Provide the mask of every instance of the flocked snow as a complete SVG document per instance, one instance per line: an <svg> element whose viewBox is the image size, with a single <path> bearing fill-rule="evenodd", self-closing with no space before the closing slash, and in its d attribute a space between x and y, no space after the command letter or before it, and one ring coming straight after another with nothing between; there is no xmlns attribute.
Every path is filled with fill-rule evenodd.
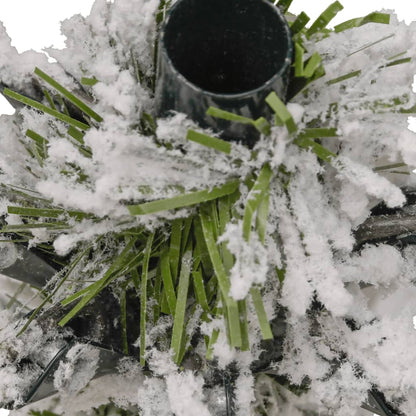
<svg viewBox="0 0 416 416"><path fill-rule="evenodd" d="M162 225L165 218L188 215L189 210L137 218L130 217L124 202L158 199L177 195L179 185L184 192L224 184L229 178L242 178L268 161L275 172L283 162L291 179L285 192L276 176L271 184L269 221L265 248L255 236L247 243L242 237L241 223L230 224L221 239L237 259L230 275L232 298L244 299L253 284L265 285L266 310L272 319L277 305L286 308L286 331L283 343L283 358L269 365L296 385L309 381L309 391L299 398L281 388L280 415L301 415L305 408L333 416L354 415L370 388L375 385L391 400L396 400L406 414L411 415L416 404L416 334L412 319L416 314L415 295L416 249L411 245L402 250L389 244L369 245L355 251L353 231L369 217L371 208L383 200L388 207L401 207L405 201L403 187L416 187L416 176L374 171L377 167L399 162L408 163L410 172L416 168L416 134L408 130L407 114L388 112L393 98L401 99L403 109L412 107L416 101L411 91L416 62L382 68L390 58L406 51L405 56L416 57L416 22L408 27L393 15L391 25L369 25L306 43L310 55L316 50L322 55L327 76L313 83L307 94L297 96L288 108L301 128L317 119L321 126L336 127L340 137L323 139L321 143L339 155L332 165L319 163L315 155L292 144L284 128L274 127L270 137L262 138L256 146L257 158L252 160L250 151L236 142L227 156L185 140L187 129L198 127L182 113L158 122L157 135L160 144L136 131L142 112L154 112L152 95L138 80L133 59L146 77L152 74L155 11L158 0L97 0L88 18L77 15L62 23L62 32L67 38L65 50L47 50L58 63L49 63L45 55L31 51L19 55L0 25L0 81L11 88L41 100L31 79L36 65L81 97L86 95L76 80L94 76L100 81L89 90L96 99L91 105L105 120L87 132L84 142L93 150L92 160L80 154L74 145L60 136L65 126L35 111L25 108L14 115L0 116L0 182L33 190L62 208L86 211L104 219L96 224L89 219L60 235L53 243L58 254L67 255L78 243L137 224L152 228ZM110 398L124 407L139 406L144 416L182 416L215 414L224 404L223 388L205 388L203 376L194 368L177 369L168 353L155 350L149 355L149 365L155 377L150 377L134 366L112 379L103 379L96 391L111 390ZM63 343L62 336L35 326L21 337L16 337L16 316L6 310L0 314L0 401L22 403L23 393L40 374L40 364L19 368L20 359L37 360L43 365ZM249 325L253 343L251 352L243 353L229 349L222 320L200 323L201 332L209 336L216 327L222 330L213 350L220 369L235 361L240 373L235 383L237 415L251 415L250 407L257 399L256 381L248 367L261 353L255 314L249 304ZM59 367L54 385L63 394L78 394L76 411L93 406L87 390L76 393L88 384L96 369L97 357L89 350L88 365L73 375L79 350L71 350L73 357ZM43 169L28 157L21 142L30 140L23 134L29 127L49 139L48 156ZM19 224L20 218L6 213L7 197L0 196L0 212L8 224ZM76 172L62 176L62 167L77 163L89 180L80 182ZM12 247L0 248L2 268L16 256ZM362 75L330 86L327 81L360 69ZM150 330L149 338L170 328L171 321L166 319ZM31 243L35 245L48 240L49 232L40 230ZM285 282L280 286L274 267L286 268ZM312 300L322 302L322 309L311 309ZM205 355L203 342L194 349ZM248 192L241 186L242 203ZM345 323L354 319L355 330ZM101 259L91 259L98 268Z"/></svg>

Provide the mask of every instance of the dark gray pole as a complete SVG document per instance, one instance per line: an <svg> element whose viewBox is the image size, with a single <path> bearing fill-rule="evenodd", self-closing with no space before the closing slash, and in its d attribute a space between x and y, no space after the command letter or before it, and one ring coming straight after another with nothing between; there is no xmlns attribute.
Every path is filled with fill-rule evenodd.
<svg viewBox="0 0 416 416"><path fill-rule="evenodd" d="M217 131L222 131L224 138L240 140L249 145L253 145L259 134L250 126L215 119L205 114L210 105L254 119L271 114L264 99L273 90L284 100L286 95L290 67L292 62L293 45L289 27L281 11L268 0L178 0L168 12L160 34L156 96L157 114L165 117L172 110L185 113L203 127L211 127Z"/></svg>

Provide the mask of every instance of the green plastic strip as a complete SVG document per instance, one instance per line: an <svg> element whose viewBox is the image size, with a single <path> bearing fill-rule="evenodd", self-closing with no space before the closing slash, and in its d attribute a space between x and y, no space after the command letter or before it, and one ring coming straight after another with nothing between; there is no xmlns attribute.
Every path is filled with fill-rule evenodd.
<svg viewBox="0 0 416 416"><path fill-rule="evenodd" d="M246 301L245 299L243 300L238 301L239 314L240 320L240 328L242 340L241 350L244 351L249 351L250 349L249 336L249 332L247 314L247 310Z"/></svg>
<svg viewBox="0 0 416 416"><path fill-rule="evenodd" d="M395 163L393 164L385 165L377 167L373 169L374 172L378 172L392 169L404 167L408 167L409 166L405 163Z"/></svg>
<svg viewBox="0 0 416 416"><path fill-rule="evenodd" d="M156 270L156 274L154 282L154 293L153 297L155 301L153 305L153 323L155 326L160 317L161 308L160 303L161 296L162 290L162 280L160 262Z"/></svg>
<svg viewBox="0 0 416 416"><path fill-rule="evenodd" d="M269 199L269 189L272 172L269 165L265 164L261 170L248 196L243 219L243 237L248 242L250 238L251 228L253 215L257 210L257 231L262 242L264 245L267 224ZM250 291L262 333L263 339L272 339L273 337L269 322L265 310L259 289L252 287ZM240 320L242 327L242 331L245 331L244 327L244 323L241 316L242 309L240 304Z"/></svg>
<svg viewBox="0 0 416 416"><path fill-rule="evenodd" d="M207 347L206 358L208 360L212 360L213 356L213 347L216 342L217 342L219 335L220 332L219 329L214 329L210 338L209 339Z"/></svg>
<svg viewBox="0 0 416 416"><path fill-rule="evenodd" d="M257 287L252 287L250 292L256 312L259 322L262 335L265 340L273 339L273 334L271 330L269 322L264 306L260 291Z"/></svg>
<svg viewBox="0 0 416 416"><path fill-rule="evenodd" d="M100 81L94 77L92 78L85 77L82 77L81 80L81 84L88 86L93 86Z"/></svg>
<svg viewBox="0 0 416 416"><path fill-rule="evenodd" d="M359 27L368 23L390 24L390 15L388 14L378 12L374 12L362 17L349 20L335 26L334 29L335 32L338 33L351 28Z"/></svg>
<svg viewBox="0 0 416 416"><path fill-rule="evenodd" d="M271 128L270 124L264 117L260 117L253 122L253 126L261 133L267 136L271 134Z"/></svg>
<svg viewBox="0 0 416 416"><path fill-rule="evenodd" d="M327 149L323 146L311 139L306 137L302 137L300 138L296 138L294 141L295 144L302 148L311 150L313 152L322 160L329 163L335 158L337 157L337 155Z"/></svg>
<svg viewBox="0 0 416 416"><path fill-rule="evenodd" d="M390 60L394 60L406 54L407 54L408 51L407 50L402 52L401 52L394 55L386 59Z"/></svg>
<svg viewBox="0 0 416 416"><path fill-rule="evenodd" d="M308 60L306 65L304 68L303 72L303 76L306 78L311 78L322 63L322 58L318 52L315 52Z"/></svg>
<svg viewBox="0 0 416 416"><path fill-rule="evenodd" d="M288 10L293 0L279 0L277 4L277 5L281 10L284 13L286 13Z"/></svg>
<svg viewBox="0 0 416 416"><path fill-rule="evenodd" d="M147 299L148 291L147 286L148 278L149 264L152 248L154 237L154 232L147 238L146 246L144 251L144 255L142 271L141 282L140 310L140 362L141 366L145 366L146 340L147 313Z"/></svg>
<svg viewBox="0 0 416 416"><path fill-rule="evenodd" d="M317 19L310 27L307 32L307 38L318 32L323 30L334 17L344 8L340 2L336 1L330 5Z"/></svg>
<svg viewBox="0 0 416 416"><path fill-rule="evenodd" d="M191 206L219 198L220 197L230 194L236 191L239 186L239 180L235 180L218 187L215 187L210 190L197 191L167 199L153 201L137 205L131 205L127 207L131 215L145 215L180 208Z"/></svg>
<svg viewBox="0 0 416 416"><path fill-rule="evenodd" d="M269 188L269 185L272 174L271 167L267 164L265 164L260 171L256 181L249 193L244 213L243 222L243 236L246 241L249 241L254 213L256 212L261 202Z"/></svg>
<svg viewBox="0 0 416 416"><path fill-rule="evenodd" d="M58 324L60 326L64 326L74 317L96 296L100 293L102 289L108 285L113 280L118 277L117 272L124 269L125 266L129 259L131 251L135 244L136 239L131 239L126 245L119 255L112 264L102 278L97 281L86 288L68 297L68 298L61 302L62 306L68 304L82 296L83 297L68 314L64 316Z"/></svg>
<svg viewBox="0 0 416 416"><path fill-rule="evenodd" d="M231 203L230 198L231 197L227 196L220 199L219 198L218 205L219 231L219 234L222 235L226 231L226 227L231 221ZM234 264L234 259L232 254L229 250L226 242L225 241L221 243L222 258L226 273L227 273L228 275Z"/></svg>
<svg viewBox="0 0 416 416"><path fill-rule="evenodd" d="M91 250L91 246L89 246L84 250L83 250L77 258L71 263L64 276L59 283L54 289L42 302L32 313L28 320L27 320L25 324L19 332L18 335L22 334L28 327L33 320L48 302L50 302L53 297L67 280L73 271L79 263Z"/></svg>
<svg viewBox="0 0 416 416"><path fill-rule="evenodd" d="M50 106L53 110L56 110L56 107L54 102L51 96L47 90L45 89L42 90Z"/></svg>
<svg viewBox="0 0 416 416"><path fill-rule="evenodd" d="M50 223L35 223L19 224L7 225L0 229L0 233L14 232L25 231L29 231L32 229L38 229L45 228L52 231L55 230L59 230L68 229L72 227L70 225L63 222L52 222Z"/></svg>
<svg viewBox="0 0 416 416"><path fill-rule="evenodd" d="M47 139L37 133L32 130L28 129L25 134L26 134L26 136L35 141L41 149L44 149L48 143L49 143Z"/></svg>
<svg viewBox="0 0 416 416"><path fill-rule="evenodd" d="M331 80L327 82L327 85L332 85L337 83L342 82L347 80L358 76L361 75L362 70L356 70L358 71L353 71L349 73L336 78Z"/></svg>
<svg viewBox="0 0 416 416"><path fill-rule="evenodd" d="M68 130L68 134L82 145L84 145L84 138L85 134L81 131L77 129L72 126L70 126Z"/></svg>
<svg viewBox="0 0 416 416"><path fill-rule="evenodd" d="M184 254L182 258L180 277L179 275L178 293L171 341L171 347L174 352L174 362L179 365L182 356L183 344L183 340L185 329L185 315L188 293L192 263L192 249L188 249Z"/></svg>
<svg viewBox="0 0 416 416"><path fill-rule="evenodd" d="M398 59L394 61L390 62L385 65L384 65L380 68L385 68L402 64L408 63L412 61L412 59L411 57L407 57L407 58Z"/></svg>
<svg viewBox="0 0 416 416"><path fill-rule="evenodd" d="M3 94L8 97L20 102L52 116L59 120L82 130L86 130L90 128L89 125L81 122L57 111L50 108L45 105L27 97L26 97L7 88L4 88Z"/></svg>
<svg viewBox="0 0 416 416"><path fill-rule="evenodd" d="M206 245L205 239L204 239L202 227L201 222L198 216L193 223L194 225L193 230L194 238L196 241L196 245L195 250L197 252L193 255L198 255L203 268L204 274L207 276L213 276L214 272L208 251Z"/></svg>
<svg viewBox="0 0 416 416"><path fill-rule="evenodd" d="M256 120L233 113L226 111L213 107L209 107L206 113L207 115L218 118L233 122L238 122L244 124L250 124L262 133L267 135L270 134L270 125L264 117L260 117L260 118Z"/></svg>
<svg viewBox="0 0 416 416"><path fill-rule="evenodd" d="M305 137L310 138L323 138L334 137L338 137L337 130L337 128L307 128L297 137L301 138Z"/></svg>
<svg viewBox="0 0 416 416"><path fill-rule="evenodd" d="M61 209L32 208L21 207L15 206L8 206L8 213L23 216L34 217L57 218L65 214L69 215L70 217L74 217L78 219L88 218L92 218L93 215L85 213L81 211L68 211Z"/></svg>
<svg viewBox="0 0 416 416"><path fill-rule="evenodd" d="M166 295L167 304L170 312L173 316L175 315L176 303L177 303L175 290L171 273L171 268L170 268L168 251L162 252L161 261L161 273L163 282L165 297Z"/></svg>
<svg viewBox="0 0 416 416"><path fill-rule="evenodd" d="M229 342L231 347L241 347L242 343L241 331L240 327L238 306L236 301L229 297L230 283L227 276L214 236L213 225L213 221L211 217L207 215L205 210L201 208L200 213L201 223L206 244L215 273L216 274L220 290L225 301L225 305L227 310L227 314Z"/></svg>
<svg viewBox="0 0 416 416"><path fill-rule="evenodd" d="M181 244L183 223L183 219L177 219L172 221L170 241L169 254L169 260L173 281L176 282L178 274L178 270L180 259Z"/></svg>
<svg viewBox="0 0 416 416"><path fill-rule="evenodd" d="M203 276L201 270L195 270L192 274L193 280L193 284L196 297L199 304L205 312L210 312L210 310L205 289L205 285L203 280Z"/></svg>
<svg viewBox="0 0 416 416"><path fill-rule="evenodd" d="M304 50L302 46L297 42L295 44L295 61L294 65L295 69L295 77L303 77L304 73L304 65L303 61L304 55Z"/></svg>
<svg viewBox="0 0 416 416"><path fill-rule="evenodd" d="M188 217L183 220L182 231L182 233L180 251L182 253L184 252L188 243L193 221L193 217Z"/></svg>
<svg viewBox="0 0 416 416"><path fill-rule="evenodd" d="M227 154L231 154L231 143L215 137L209 136L205 134L197 132L193 130L188 130L186 138L188 140L202 145Z"/></svg>
<svg viewBox="0 0 416 416"><path fill-rule="evenodd" d="M270 187L268 186L264 193L264 194L257 209L256 222L256 230L258 234L259 238L263 245L265 245L267 226L268 222L269 208L269 198L270 190L269 192Z"/></svg>
<svg viewBox="0 0 416 416"><path fill-rule="evenodd" d="M310 18L305 12L301 12L296 19L291 25L290 28L292 35L295 35L302 31L310 20Z"/></svg>
<svg viewBox="0 0 416 416"><path fill-rule="evenodd" d="M37 75L54 88L61 93L64 97L87 115L98 122L100 122L104 119L83 102L59 83L52 78L37 67L36 67L34 72Z"/></svg>
<svg viewBox="0 0 416 416"><path fill-rule="evenodd" d="M237 122L245 124L251 124L253 123L253 119L233 113L213 107L209 107L206 113L208 115L217 118L223 119L228 121Z"/></svg>
<svg viewBox="0 0 416 416"><path fill-rule="evenodd" d="M274 91L266 97L266 103L272 108L276 115L276 120L277 124L286 126L290 134L297 132L297 127L294 121L292 116L283 102L277 95Z"/></svg>

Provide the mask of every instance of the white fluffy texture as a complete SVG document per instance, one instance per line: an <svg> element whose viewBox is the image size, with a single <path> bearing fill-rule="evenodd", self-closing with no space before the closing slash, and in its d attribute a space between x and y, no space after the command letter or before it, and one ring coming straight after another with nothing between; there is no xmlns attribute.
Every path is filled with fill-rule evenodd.
<svg viewBox="0 0 416 416"><path fill-rule="evenodd" d="M368 195L385 201L388 207L401 207L405 202L405 197L400 189L385 178L375 173L367 167L345 158L338 158L339 173L338 177L342 180L346 180L350 183L358 187L363 187Z"/></svg>
<svg viewBox="0 0 416 416"><path fill-rule="evenodd" d="M322 347L318 350L308 335L309 327L309 323L303 318L294 317L289 323L287 335L284 344L284 357L278 366L279 370L283 374L288 374L292 382L296 384L301 384L306 375L313 380L318 380L324 377L330 371L330 365L322 358L333 359L336 354L326 351L326 358ZM288 356L291 351L291 357ZM318 338L316 341L321 342Z"/></svg>
<svg viewBox="0 0 416 416"><path fill-rule="evenodd" d="M19 254L16 246L12 243L8 243L0 245L0 270L5 269L11 266L15 263L19 256Z"/></svg>
<svg viewBox="0 0 416 416"><path fill-rule="evenodd" d="M218 242L226 242L227 247L235 258L235 262L230 272L230 280L231 286L229 295L236 300L242 300L247 296L251 287L255 284L264 284L267 277L268 267L268 260L267 251L260 241L256 233L252 234L249 242L244 241L242 230L242 221L237 224L228 224L225 233L219 238Z"/></svg>
<svg viewBox="0 0 416 416"><path fill-rule="evenodd" d="M0 375L2 382L2 387L0 391L0 402L5 404L12 403L16 405L23 404L25 394L42 373L42 368L46 367L55 355L64 345L62 338L56 331L43 331L38 325L33 325L30 332L29 330L18 337L16 335L16 323L12 321L13 316L11 311L7 310L3 310L0 314L0 336L2 340L2 347L0 351ZM20 366L16 365L16 360L26 360L37 365Z"/></svg>
<svg viewBox="0 0 416 416"><path fill-rule="evenodd" d="M88 18L77 15L63 22L62 31L67 38L65 50L47 50L59 63L49 64L45 55L32 52L18 54L0 25L0 80L9 87L40 100L44 99L36 82L32 82L33 68L38 66L89 103L105 120L87 131L84 139L94 155L89 160L66 137L67 126L29 109L21 109L15 116L0 116L0 182L34 190L60 207L93 213L102 221L84 220L58 236L53 245L59 255L67 255L79 242L91 242L99 236L140 225L154 229L162 224L161 219L189 215L189 211L151 215L138 219L130 217L125 205L127 200L135 203L175 196L182 192L211 188L236 177L242 180L268 162L273 170L270 197L270 211L265 248L253 234L249 244L243 241L240 223L230 224L222 238L237 261L231 272L231 296L242 300L254 283L263 285L265 305L269 317L274 316L276 303L285 306L288 324L283 357L277 368L296 384L308 377L312 386L306 398L308 408L340 416L352 414L373 382L390 397L408 397L402 408L414 410L416 388L414 368L416 333L413 327L415 288L416 250L409 248L401 252L385 244L364 247L360 252L354 251L354 231L370 214L371 207L383 200L389 207L399 207L405 202L400 186L416 187L416 176L373 171L376 167L405 162L411 172L416 166L416 135L407 130L407 114L388 113L394 101L404 109L412 108L416 101L411 91L416 61L384 68L391 57L406 50L406 56L416 56L416 23L409 27L398 23L394 15L390 26L374 24L332 35L317 42L304 40L308 53L320 52L327 75L308 86L308 92L297 95L288 106L301 129L310 123L337 128L338 138L322 139L322 144L339 156L332 164L320 163L312 152L297 148L283 127L273 127L271 137L262 137L255 148L255 158L246 147L233 142L230 156L185 140L188 128L199 128L182 113L157 122L157 139L140 134L137 128L143 111L151 114L155 105L145 81L139 82L138 67L145 80L152 76L155 11L158 0L97 0ZM169 353L149 348L148 364L158 378L129 378L129 389L120 382L113 399L140 405L145 416L208 415L210 408L200 375L189 371L178 373ZM29 334L16 339L12 315L1 321L1 380L0 399L22 401L23 393L39 375L39 368L17 369L13 357L40 359L45 365L63 341L56 333L47 338L36 325ZM222 369L235 360L242 369L259 354L257 317L247 304L252 351L241 353L229 347L223 320L217 319L201 324L201 332L210 337L214 328L221 331L212 353ZM24 147L32 142L23 134L29 128L49 139L48 156L42 170L35 159L29 158ZM59 388L76 391L86 384L94 372L95 360L83 378L72 373L74 366L62 364L55 381ZM243 371L237 381L237 397L240 415L247 413L253 400L251 376ZM74 271L74 279L84 279L94 267L101 272L106 259L93 258L89 264ZM148 336L149 347L170 331L171 321L165 318ZM361 68L363 74L330 86L327 81ZM78 82L83 77L95 77L99 82L85 92ZM0 213L6 215L6 206L16 204L8 195L0 199ZM43 241L49 236L43 229L35 234L31 244ZM299 415L302 405L284 404L282 408ZM285 280L280 286L273 268L285 269ZM6 217L7 224L21 224L21 217L12 214ZM355 331L346 325L346 319L355 319ZM320 302L322 307L310 311L312 301ZM247 190L242 188L241 202L246 203ZM71 378L81 383L71 387Z"/></svg>
<svg viewBox="0 0 416 416"><path fill-rule="evenodd" d="M398 147L403 157L404 162L411 166L416 166L416 140L414 132L410 131L402 131L398 139Z"/></svg>
<svg viewBox="0 0 416 416"><path fill-rule="evenodd" d="M239 416L252 416L252 410L250 405L255 401L254 388L254 376L250 373L246 374L242 372L237 379L235 383L236 390L235 392L237 407L238 405L237 414Z"/></svg>
<svg viewBox="0 0 416 416"><path fill-rule="evenodd" d="M202 388L204 384L204 379L200 376L196 376L190 371L185 371L179 374L172 374L166 377L167 392L172 412L176 415L185 416L192 416L196 415L205 416L210 416L210 413L205 403L203 403L204 398L202 394Z"/></svg>
<svg viewBox="0 0 416 416"><path fill-rule="evenodd" d="M70 349L66 355L65 360L60 362L58 368L54 374L54 387L59 391L63 393L72 395L87 386L87 385L94 376L97 369L100 355L99 349L92 346L80 344L76 344Z"/></svg>
<svg viewBox="0 0 416 416"><path fill-rule="evenodd" d="M291 312L297 315L303 315L309 306L311 298L313 294L313 288L310 281L309 270L306 257L303 249L298 229L297 228L285 205L284 200L275 205L279 208L279 232L282 239L283 247L286 257L285 280L282 292L282 297L281 302L284 306L288 307Z"/></svg>
<svg viewBox="0 0 416 416"><path fill-rule="evenodd" d="M361 251L359 255L355 255L339 266L339 269L342 275L342 279L346 282L360 282L369 283L375 286L384 285L389 285L396 280L399 280L403 267L404 260L398 250L391 246L387 245L381 245L377 246L367 246ZM381 263L381 258L388 260Z"/></svg>
<svg viewBox="0 0 416 416"><path fill-rule="evenodd" d="M357 412L358 403L364 403L367 399L367 391L371 389L371 384L364 378L359 377L354 370L349 362L341 365L341 366L333 377L328 381L315 381L313 388L313 393L319 397L328 415L333 413L333 409L337 409L336 412L341 416L353 415Z"/></svg>
<svg viewBox="0 0 416 416"><path fill-rule="evenodd" d="M317 194L315 189L319 189L316 176L300 174L292 178L289 190L295 222L299 231L303 233L302 243L305 251L305 270L311 281L311 285L317 292L320 298L331 312L337 315L342 315L348 310L353 300L344 287L333 262L331 248L329 242L331 234L336 235L332 230L336 223L327 212L323 195ZM346 236L351 250L352 242L347 228ZM325 219L323 226L321 223L320 218ZM337 232L342 230L338 227ZM338 221L341 226L342 222Z"/></svg>
<svg viewBox="0 0 416 416"><path fill-rule="evenodd" d="M167 392L165 380L153 377L144 379L143 386L141 386L138 391L138 404L144 416L152 416L156 415L165 416L172 416L173 414L171 411L169 403L169 398Z"/></svg>

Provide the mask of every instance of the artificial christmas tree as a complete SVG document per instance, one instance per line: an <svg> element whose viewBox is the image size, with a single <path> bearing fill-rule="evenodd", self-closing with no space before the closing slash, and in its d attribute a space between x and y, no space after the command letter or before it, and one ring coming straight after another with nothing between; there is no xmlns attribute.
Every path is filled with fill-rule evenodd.
<svg viewBox="0 0 416 416"><path fill-rule="evenodd" d="M1 402L15 408L32 401L35 410L68 414L110 412L145 415L244 414L274 415L355 414L361 405L381 414L411 414L416 399L412 367L414 331L412 323L415 261L414 235L415 137L407 128L407 117L414 112L415 100L410 88L415 70L412 58L415 42L413 28L398 22L393 14L375 13L327 29L328 23L343 7L335 1L309 28L307 14L291 15L288 0L273 6L262 0L235 1L235 19L244 18L247 5L279 9L287 18L294 47L286 97L269 91L259 106L274 115L230 112L230 108L206 107L208 117L251 127L255 140L242 135L208 129L198 116L193 120L181 112L156 117L161 107L155 100L158 34L167 13L187 2L98 0L87 18L75 16L62 24L67 48L47 51L58 62L50 64L44 55L31 52L17 55L3 30L0 43L4 58L0 71L3 93L17 108L16 115L0 117L0 159L5 273L37 286L37 308L28 312L16 302L2 313ZM219 77L211 61L201 66L196 49L193 58L207 76ZM158 94L175 94L172 83L166 88L161 73ZM58 395L46 404L37 400L56 391ZM27 265L43 274L27 273Z"/></svg>

